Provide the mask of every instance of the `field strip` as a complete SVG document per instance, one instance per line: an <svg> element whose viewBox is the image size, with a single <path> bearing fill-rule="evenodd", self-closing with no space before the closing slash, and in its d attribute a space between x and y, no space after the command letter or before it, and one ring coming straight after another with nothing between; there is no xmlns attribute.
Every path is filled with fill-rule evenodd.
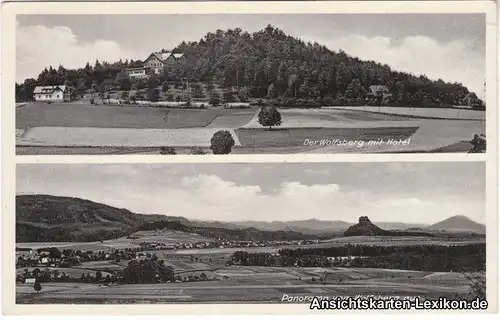
<svg viewBox="0 0 500 320"><path fill-rule="evenodd" d="M312 117L314 114L310 109L308 113L301 114L300 110L279 110L282 114L282 123L278 128L282 129L295 128L352 128L359 129L382 128L402 128L415 127L419 125L419 120L403 120L399 121L381 120L359 121L345 120L345 121L340 118L336 121L327 118L321 119ZM264 128L263 126L258 123L258 113L256 113L250 122L245 125L240 127L245 129ZM336 114L330 114L330 116L334 116ZM319 111L315 113L320 113Z"/></svg>
<svg viewBox="0 0 500 320"><path fill-rule="evenodd" d="M412 117L435 119L467 120L481 120L485 121L486 117L486 113L484 111L480 111L464 109L455 109L433 108L417 108L395 107L362 106L347 106L343 107L324 107L325 109L336 110L342 110L361 111L368 112L391 115L398 115Z"/></svg>
<svg viewBox="0 0 500 320"><path fill-rule="evenodd" d="M413 135L410 136L410 143L407 145L390 145L383 143L380 145L369 145L365 142L362 147L355 146L329 146L311 151L313 153L333 153L337 152L348 153L365 153L392 152L431 151L458 143L462 141L469 141L473 139L474 134L484 133L485 127L483 123L478 121L427 120L420 122L420 126Z"/></svg>
<svg viewBox="0 0 500 320"><path fill-rule="evenodd" d="M166 146L177 147L191 147L193 146L206 147L210 146L210 141L214 133L220 130L228 130L232 135L235 142L235 146L242 146L233 129L215 128L158 129L107 128L77 127L34 127L21 138L17 138L17 146L50 146L73 147L162 147Z"/></svg>

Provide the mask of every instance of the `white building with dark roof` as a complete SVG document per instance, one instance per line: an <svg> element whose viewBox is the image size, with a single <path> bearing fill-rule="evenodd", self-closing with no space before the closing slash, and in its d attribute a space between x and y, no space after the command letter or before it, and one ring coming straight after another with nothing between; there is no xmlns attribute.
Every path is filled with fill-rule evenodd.
<svg viewBox="0 0 500 320"><path fill-rule="evenodd" d="M56 85L54 86L39 86L35 87L33 94L34 98L37 101L56 102L71 101L71 93L69 87L62 85Z"/></svg>

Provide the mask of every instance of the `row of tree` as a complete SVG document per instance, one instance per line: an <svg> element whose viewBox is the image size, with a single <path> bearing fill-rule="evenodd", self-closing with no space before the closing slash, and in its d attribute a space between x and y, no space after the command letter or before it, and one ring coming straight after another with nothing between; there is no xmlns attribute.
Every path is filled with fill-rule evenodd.
<svg viewBox="0 0 500 320"><path fill-rule="evenodd" d="M185 79L193 83L207 83L211 86L215 83L225 88L245 88L244 97L256 98L321 100L327 98L338 104L363 104L370 85L386 85L392 97L390 103L398 105L432 105L437 106L462 104L469 90L460 83L448 83L440 79L436 81L431 80L424 75L418 76L392 70L389 66L370 61L364 61L348 55L344 51L335 52L317 43L307 43L297 38L287 35L283 31L269 25L265 29L251 34L238 28L231 30L218 30L195 42L181 43L176 50L184 52L184 58L177 63L168 66L154 81L156 86L138 79L135 85L138 89L148 87L149 94L154 100L159 84L173 83L177 86L183 84ZM43 70L36 79L26 79L24 83L16 85L16 94L20 100L31 95L35 85L45 85L64 84L72 86L79 92L94 89L102 92L111 87L116 87L122 90L130 90L136 81L131 79L123 69L142 65L141 61L120 61L111 63L96 61L93 66L87 63L85 67L78 69L67 69L60 65L57 69L50 67ZM195 96L204 96L203 90L197 85L192 88Z"/></svg>

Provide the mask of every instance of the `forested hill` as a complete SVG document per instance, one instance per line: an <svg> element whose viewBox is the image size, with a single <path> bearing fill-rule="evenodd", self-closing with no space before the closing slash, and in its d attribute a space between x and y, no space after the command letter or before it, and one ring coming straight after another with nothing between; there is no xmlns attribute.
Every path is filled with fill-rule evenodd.
<svg viewBox="0 0 500 320"><path fill-rule="evenodd" d="M251 34L240 29L229 30L206 34L204 38L197 42L181 43L173 52L185 52L184 59L164 72L158 80L173 82L186 78L193 82L215 82L225 88L246 87L250 98L305 99L320 102L325 99L333 100L335 104L364 104L364 97L370 85L382 84L388 87L393 99L390 103L394 105L457 105L470 91L460 83L447 83L441 80L433 81L424 76L417 76L393 70L387 65L383 65L373 61L363 61L342 51L335 52L318 43L307 43L271 26L267 26L264 30ZM96 61L93 67L90 63L77 70L66 70L62 66L57 69L44 69L37 79L26 80L24 86L19 86L18 91L28 91L35 85L47 85L66 82L81 91L88 89L94 84L101 88L104 82L113 82L122 69L133 66L139 66L142 61L121 61L110 63Z"/></svg>

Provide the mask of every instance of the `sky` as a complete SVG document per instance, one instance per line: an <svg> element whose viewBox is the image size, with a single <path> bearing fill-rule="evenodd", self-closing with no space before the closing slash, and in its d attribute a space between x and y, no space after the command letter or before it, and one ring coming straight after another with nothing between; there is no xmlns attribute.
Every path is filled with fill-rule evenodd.
<svg viewBox="0 0 500 320"><path fill-rule="evenodd" d="M17 194L46 194L60 196L78 197L144 214L162 214L200 220L233 221L255 220L264 221L284 221L309 219L357 221L360 216L368 216L372 221L432 224L454 215L464 215L480 223L485 223L485 168L483 162L405 162L393 163L366 162L362 163L298 163L154 164L17 164Z"/></svg>
<svg viewBox="0 0 500 320"><path fill-rule="evenodd" d="M434 80L441 78L446 81L462 83L479 96L483 96L485 76L485 16L481 14L302 14L262 15L178 15L18 15L16 30L17 80L21 82L28 77L36 77L43 67L63 65L67 68L78 68L95 59L112 62L121 59L145 59L152 52L175 47L182 41L199 41L207 32L238 28L251 33L260 30L270 24L281 29L286 33L306 41L317 42L337 51L341 49L350 55L387 64L396 70L410 72L417 75L424 74Z"/></svg>

